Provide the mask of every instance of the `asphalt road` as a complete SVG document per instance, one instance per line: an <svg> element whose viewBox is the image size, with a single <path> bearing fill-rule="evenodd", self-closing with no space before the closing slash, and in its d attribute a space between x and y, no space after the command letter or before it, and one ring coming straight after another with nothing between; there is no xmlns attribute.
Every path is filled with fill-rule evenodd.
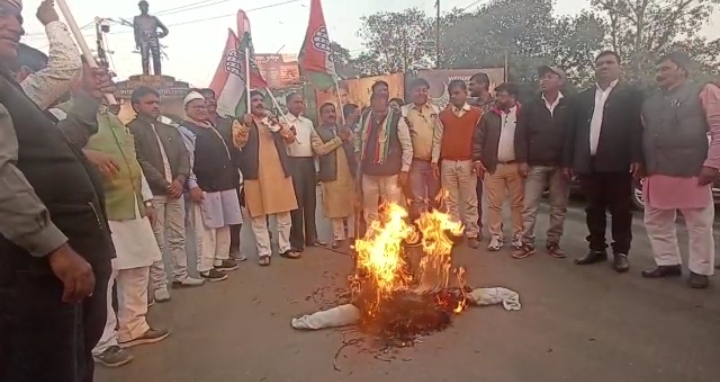
<svg viewBox="0 0 720 382"><path fill-rule="evenodd" d="M358 333L335 331L297 332L288 325L292 317L314 311L332 301L334 288L341 285L351 266L348 256L321 249L308 250L299 262L275 257L271 268L259 268L252 257L228 281L190 290L174 291L172 302L151 307L150 323L170 328L174 334L162 343L134 348L135 360L123 368L112 370L98 368L98 382L333 382L337 381L492 382L637 382L720 381L720 285L705 290L690 290L683 280L643 280L638 273L653 262L641 220L636 218L630 273L618 275L606 264L578 268L571 259L586 252L584 214L577 205L569 212L563 244L571 258L559 261L541 253L524 260L512 260L509 249L496 253L459 247L453 257L456 264L465 266L470 284L476 287L504 286L520 292L523 309L518 312L506 312L499 306L471 309L456 318L451 328L423 339L413 347L381 354L370 340L345 348L337 358L338 371L333 369L333 360L344 339L359 337ZM539 221L539 233L546 228L547 216L543 214ZM682 242L688 238L681 224L679 230ZM327 227L321 227L321 235L327 235Z"/></svg>

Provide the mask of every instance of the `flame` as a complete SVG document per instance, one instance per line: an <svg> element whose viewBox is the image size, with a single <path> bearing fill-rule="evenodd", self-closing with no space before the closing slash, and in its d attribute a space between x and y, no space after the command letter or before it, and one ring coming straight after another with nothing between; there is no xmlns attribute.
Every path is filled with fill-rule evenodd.
<svg viewBox="0 0 720 382"><path fill-rule="evenodd" d="M358 273L354 276L355 292L363 293L370 298L370 310L377 310L383 301L389 299L394 293L414 288L419 293L441 291L449 285L450 274L453 274L452 263L453 236L461 236L464 231L463 225L452 220L448 214L438 211L423 212L413 225L408 222L408 213L406 209L396 204L385 204L379 220L371 223L364 237L355 241L356 264ZM421 243L422 252L417 273L418 278L414 279L405 252L406 244ZM456 307L455 300L442 293L438 293L437 304L448 311L461 312L467 305L464 295ZM460 287L465 288L463 279L464 269L460 268L455 273ZM360 284L365 288L363 292L358 291ZM363 282L358 281L362 276ZM367 312L372 316L374 312Z"/></svg>

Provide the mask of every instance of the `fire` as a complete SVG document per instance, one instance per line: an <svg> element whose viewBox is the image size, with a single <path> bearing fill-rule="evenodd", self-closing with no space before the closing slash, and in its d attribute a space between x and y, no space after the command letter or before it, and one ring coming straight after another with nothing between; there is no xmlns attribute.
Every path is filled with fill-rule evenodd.
<svg viewBox="0 0 720 382"><path fill-rule="evenodd" d="M356 241L354 246L356 257L356 274L353 278L353 293L362 313L364 326L371 326L373 331L405 338L446 327L450 322L450 315L462 312L468 304L465 296L464 269L452 269L453 236L462 236L464 229L463 224L452 221L449 215L439 211L425 212L411 225L408 221L408 211L396 204L386 204L379 220L371 223L364 237ZM413 275L408 245L420 243L421 252L417 268ZM459 288L449 288L451 274L456 276Z"/></svg>

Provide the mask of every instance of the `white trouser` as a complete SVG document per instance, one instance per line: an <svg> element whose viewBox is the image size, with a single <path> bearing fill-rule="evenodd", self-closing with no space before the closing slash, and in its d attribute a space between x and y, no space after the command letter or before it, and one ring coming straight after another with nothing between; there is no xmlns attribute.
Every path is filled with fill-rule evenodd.
<svg viewBox="0 0 720 382"><path fill-rule="evenodd" d="M92 351L93 355L99 355L110 347L118 345L118 341L126 342L140 337L150 329L146 317L148 309L147 305L148 297L147 293L149 278L150 267L135 268L120 270L113 270L108 284L107 295L107 317L105 329L99 342ZM113 308L113 287L117 283L118 309L117 313Z"/></svg>
<svg viewBox="0 0 720 382"><path fill-rule="evenodd" d="M402 190L398 184L398 175L388 176L376 176L362 175L363 208L365 221L368 226L374 221L379 219L379 204L385 201L391 203L402 204L403 195Z"/></svg>
<svg viewBox="0 0 720 382"><path fill-rule="evenodd" d="M185 202L182 197L176 199L165 196L155 196L153 199L153 205L156 214L153 228L157 242L163 256L167 248L170 256L170 263L172 267L173 280L178 281L182 281L188 277L188 262L185 245L186 241L185 220ZM155 262L151 268L152 289L162 288L167 286L167 275L165 269L164 262L161 260ZM165 246L166 238L168 246Z"/></svg>
<svg viewBox="0 0 720 382"><path fill-rule="evenodd" d="M208 272L216 266L221 264L223 260L229 260L231 235L230 237L230 226L226 226L216 229L207 227L204 223L200 205L194 203L192 209L192 223L194 227L196 246L196 251L198 258L198 272Z"/></svg>
<svg viewBox="0 0 720 382"><path fill-rule="evenodd" d="M338 241L347 240L348 236L352 238L354 235L354 216L350 216L346 218L334 218L330 219L331 221L333 232L333 240ZM345 228L347 225L347 235Z"/></svg>
<svg viewBox="0 0 720 382"><path fill-rule="evenodd" d="M441 181L442 187L448 191L448 197L446 200L448 211L453 221L460 222L464 217L465 231L466 236L470 238L477 238L481 232L478 223L478 204L476 188L477 188L477 176L473 168L473 164L471 160L461 161L442 160L441 165Z"/></svg>
<svg viewBox="0 0 720 382"><path fill-rule="evenodd" d="M261 216L253 217L251 220L251 226L257 244L258 257L267 257L272 255L272 252L268 226L268 215L263 215ZM291 220L290 212L286 212L271 215L276 217L280 254L291 250L290 238Z"/></svg>
<svg viewBox="0 0 720 382"><path fill-rule="evenodd" d="M709 205L703 208L693 209L681 209L680 211L684 218L689 237L689 262L688 267L691 272L702 275L712 275L714 271L715 250L713 233L714 215L714 205ZM644 220L647 233L649 237L657 266L670 266L682 264L677 238L676 223L677 210L667 209L659 209L646 205L645 207Z"/></svg>

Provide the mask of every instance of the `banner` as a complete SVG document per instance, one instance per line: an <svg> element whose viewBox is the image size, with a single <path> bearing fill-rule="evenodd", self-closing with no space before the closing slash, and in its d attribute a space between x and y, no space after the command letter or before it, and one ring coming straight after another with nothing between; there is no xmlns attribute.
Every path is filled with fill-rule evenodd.
<svg viewBox="0 0 720 382"><path fill-rule="evenodd" d="M274 89L280 89L302 85L299 68L296 55L280 54L272 54L256 53L255 58L257 65L262 76L266 80L268 87Z"/></svg>
<svg viewBox="0 0 720 382"><path fill-rule="evenodd" d="M338 112L340 112L343 104L354 104L362 108L369 107L372 85L379 81L384 81L388 83L389 87L389 98L395 98L404 99L404 75L400 73L382 76L378 76L356 79L343 80L339 82L338 89L340 94L336 94L335 89L329 89L324 91L320 90L315 91L318 107L327 102L333 103L337 108ZM342 104L338 106L338 98Z"/></svg>
<svg viewBox="0 0 720 382"><path fill-rule="evenodd" d="M488 75L490 82L490 91L492 92L494 88L503 82L504 76L504 69L500 68L491 68L487 69L442 69L420 70L416 71L414 76L408 76L407 81L407 86L411 82L413 78L423 78L430 84L429 96L434 103L442 109L449 103L449 94L447 90L447 86L450 81L457 79L468 81L473 74L480 73L484 73ZM412 95L408 94L408 98Z"/></svg>

